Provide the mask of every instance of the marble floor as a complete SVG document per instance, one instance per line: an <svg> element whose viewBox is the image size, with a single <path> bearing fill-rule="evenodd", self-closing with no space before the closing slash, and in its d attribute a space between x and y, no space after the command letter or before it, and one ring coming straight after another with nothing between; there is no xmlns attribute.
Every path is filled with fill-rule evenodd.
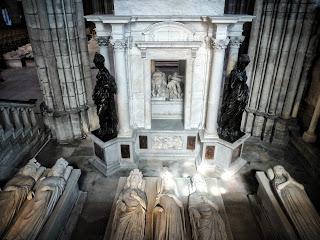
<svg viewBox="0 0 320 240"><path fill-rule="evenodd" d="M252 138L245 144L243 157L249 162L235 175L229 179L219 179L220 188L231 227L234 238L239 240L252 239L258 240L261 239L260 231L254 220L247 197L248 194L256 191L257 185L254 175L255 171L260 170L265 170L271 166L278 164L284 165L295 178L304 184L308 193L310 193L311 200L319 199L319 191L314 191L314 189L319 189L319 187L304 170L299 160L301 157L290 146L273 145L257 141L257 139ZM89 139L85 139L80 141L76 141L71 144L64 145L60 145L52 141L40 152L37 158L40 163L48 167L52 166L57 158L63 157L67 160L76 168L80 168L82 172L79 184L82 191L88 192L88 197L71 239L84 239L89 240L98 239L102 239L104 234L115 193L119 177L128 175L129 171L121 171L109 177L105 177L93 168L87 160L93 155L93 150L92 145ZM194 165L171 160L173 161L140 161L139 166L145 176L156 176L159 169L163 166L168 167L175 175L180 177L193 174L195 171ZM318 205L317 201L313 201L317 208L320 209Z"/></svg>

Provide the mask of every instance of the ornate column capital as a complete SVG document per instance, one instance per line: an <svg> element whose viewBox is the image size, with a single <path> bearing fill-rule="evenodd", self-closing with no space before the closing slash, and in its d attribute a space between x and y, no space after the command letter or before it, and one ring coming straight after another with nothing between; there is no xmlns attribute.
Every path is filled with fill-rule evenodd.
<svg viewBox="0 0 320 240"><path fill-rule="evenodd" d="M114 49L125 49L127 46L127 41L124 39L110 39L110 43Z"/></svg>
<svg viewBox="0 0 320 240"><path fill-rule="evenodd" d="M213 38L211 42L211 46L212 48L221 50L222 49L226 49L228 45L230 40L229 38L221 39L215 39Z"/></svg>
<svg viewBox="0 0 320 240"><path fill-rule="evenodd" d="M108 46L110 42L110 36L98 36L97 35L96 40L99 46Z"/></svg>
<svg viewBox="0 0 320 240"><path fill-rule="evenodd" d="M230 47L233 48L240 48L240 46L244 40L245 38L245 36L233 36L231 37L230 38Z"/></svg>

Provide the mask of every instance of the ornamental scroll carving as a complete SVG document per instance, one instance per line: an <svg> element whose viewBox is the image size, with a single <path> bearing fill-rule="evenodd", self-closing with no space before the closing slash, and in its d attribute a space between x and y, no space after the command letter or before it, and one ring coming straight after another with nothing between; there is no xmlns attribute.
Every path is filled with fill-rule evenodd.
<svg viewBox="0 0 320 240"><path fill-rule="evenodd" d="M162 150L173 149L175 150L182 149L183 145L183 142L181 137L179 136L153 136L152 139L152 148L155 149Z"/></svg>
<svg viewBox="0 0 320 240"><path fill-rule="evenodd" d="M245 37L243 36L238 36L236 37L230 37L230 47L233 48L240 48L240 46L242 43Z"/></svg>
<svg viewBox="0 0 320 240"><path fill-rule="evenodd" d="M211 44L212 48L217 49L226 49L229 43L230 39L228 38L224 39L212 39Z"/></svg>

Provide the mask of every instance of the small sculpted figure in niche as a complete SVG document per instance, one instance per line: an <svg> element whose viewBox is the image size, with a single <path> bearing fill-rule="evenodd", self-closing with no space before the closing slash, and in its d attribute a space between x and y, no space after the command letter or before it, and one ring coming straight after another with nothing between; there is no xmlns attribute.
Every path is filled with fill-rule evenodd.
<svg viewBox="0 0 320 240"><path fill-rule="evenodd" d="M104 61L105 61L104 57L100 54L96 53L93 61L95 65L99 70L97 77L96 75L97 80L93 95L93 99L97 107L97 112L99 119L100 128L97 134L100 139L104 141L107 141L116 137L118 133L118 121L116 107L115 98L115 94L117 94L117 88L115 80L113 76L112 76L104 65Z"/></svg>
<svg viewBox="0 0 320 240"><path fill-rule="evenodd" d="M243 136L244 134L240 129L241 125L242 115L244 111L247 104L249 95L249 91L248 87L246 83L247 79L245 68L249 64L250 60L248 55L243 54L239 57L237 65L235 69L231 71L230 75L226 84L223 101L221 108L218 133L220 138L230 142L234 142Z"/></svg>
<svg viewBox="0 0 320 240"><path fill-rule="evenodd" d="M159 179L157 183L157 195L153 212L153 240L166 240L170 239L179 240L186 240L186 233L184 211L183 203L179 200L178 195L176 183L173 177L169 171L165 168L161 174Z"/></svg>
<svg viewBox="0 0 320 240"><path fill-rule="evenodd" d="M138 240L143 240L145 233L146 216L147 204L147 199L145 191L145 182L142 173L137 169L133 169L130 173L129 177L127 179L126 184L124 188L121 192L117 201L116 206L112 227L112 230L110 240L129 240L133 239Z"/></svg>
<svg viewBox="0 0 320 240"><path fill-rule="evenodd" d="M152 97L155 98L161 98L165 99L167 96L167 87L166 74L158 69L156 69L156 70L152 75Z"/></svg>
<svg viewBox="0 0 320 240"><path fill-rule="evenodd" d="M23 203L27 198L28 193L29 193L37 180L38 180L43 173L46 167L42 167L33 157L26 165L20 169L16 175L4 186L3 191L0 191L0 239L4 232L9 226L15 215L16 215Z"/></svg>
<svg viewBox="0 0 320 240"><path fill-rule="evenodd" d="M274 191L292 222L298 233L301 239L309 240L318 239L320 235L320 218L317 212L306 193L303 186L294 180L281 164L267 170L267 175L271 182Z"/></svg>
<svg viewBox="0 0 320 240"><path fill-rule="evenodd" d="M168 86L167 84L169 99L182 99L183 97L182 87L181 87L183 82L182 78L181 74L180 76L177 72L174 72L173 75L169 75L168 78Z"/></svg>
<svg viewBox="0 0 320 240"><path fill-rule="evenodd" d="M34 190L29 193L25 202L24 202L13 223L4 237L5 240L32 240L36 239L42 228L48 219L65 188L66 182L69 177L72 170L72 166L68 166L68 162L61 158L60 158L50 170L46 176L41 178L35 185Z"/></svg>
<svg viewBox="0 0 320 240"><path fill-rule="evenodd" d="M219 212L219 209L217 205L208 199L208 191L206 182L204 178L199 174L195 174L192 179L192 183L193 193L190 194L188 203L189 215L192 232L192 240L226 240L227 236L224 222Z"/></svg>

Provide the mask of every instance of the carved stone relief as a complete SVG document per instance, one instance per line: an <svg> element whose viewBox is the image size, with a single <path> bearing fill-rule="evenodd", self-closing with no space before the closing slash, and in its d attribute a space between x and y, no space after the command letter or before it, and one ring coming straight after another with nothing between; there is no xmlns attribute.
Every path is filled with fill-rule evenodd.
<svg viewBox="0 0 320 240"><path fill-rule="evenodd" d="M154 149L163 150L172 149L179 150L177 149L182 149L183 145L183 142L181 137L179 136L153 136L152 139L152 148Z"/></svg>

